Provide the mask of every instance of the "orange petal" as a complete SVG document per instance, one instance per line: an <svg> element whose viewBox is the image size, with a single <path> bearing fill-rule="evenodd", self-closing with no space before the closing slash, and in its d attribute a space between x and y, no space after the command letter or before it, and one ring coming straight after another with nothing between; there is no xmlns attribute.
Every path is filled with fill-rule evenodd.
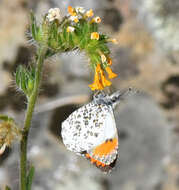
<svg viewBox="0 0 179 190"><path fill-rule="evenodd" d="M108 59L108 65L112 65L112 60L109 56Z"/></svg>
<svg viewBox="0 0 179 190"><path fill-rule="evenodd" d="M75 16L76 14L74 10L75 9L70 6L68 6L68 11L70 15Z"/></svg>
<svg viewBox="0 0 179 190"><path fill-rule="evenodd" d="M95 91L93 90L100 90L104 89L103 85L100 83L95 83L95 82L91 84L88 86L92 89L91 90Z"/></svg>
<svg viewBox="0 0 179 190"><path fill-rule="evenodd" d="M106 86L110 86L112 83L108 80L107 80L103 74L101 74L101 78L103 86L105 87Z"/></svg>
<svg viewBox="0 0 179 190"><path fill-rule="evenodd" d="M111 79L117 77L117 74L112 72L111 68L110 67L106 67L105 69L108 74L108 77Z"/></svg>
<svg viewBox="0 0 179 190"><path fill-rule="evenodd" d="M92 89L90 90L100 90L104 89L104 87L99 78L98 70L100 66L99 63L96 68L94 79L94 82L88 86Z"/></svg>

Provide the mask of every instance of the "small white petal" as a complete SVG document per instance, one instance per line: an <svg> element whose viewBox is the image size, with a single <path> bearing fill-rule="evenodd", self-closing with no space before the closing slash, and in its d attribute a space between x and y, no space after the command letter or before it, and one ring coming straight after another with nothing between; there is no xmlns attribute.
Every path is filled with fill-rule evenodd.
<svg viewBox="0 0 179 190"><path fill-rule="evenodd" d="M85 13L85 9L82 7L76 7L75 9L77 13L85 14L83 13Z"/></svg>
<svg viewBox="0 0 179 190"><path fill-rule="evenodd" d="M75 28L70 26L68 26L67 31L68 32L74 32Z"/></svg>
<svg viewBox="0 0 179 190"><path fill-rule="evenodd" d="M50 22L54 21L56 19L60 21L62 20L62 18L61 13L59 8L53 8L49 9L47 17L49 21Z"/></svg>

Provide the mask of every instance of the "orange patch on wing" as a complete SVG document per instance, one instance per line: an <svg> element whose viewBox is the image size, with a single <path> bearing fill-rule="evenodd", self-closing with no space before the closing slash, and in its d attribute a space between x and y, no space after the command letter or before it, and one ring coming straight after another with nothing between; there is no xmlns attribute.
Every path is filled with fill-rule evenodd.
<svg viewBox="0 0 179 190"><path fill-rule="evenodd" d="M94 149L93 154L96 156L103 157L101 156L106 156L112 152L116 149L117 149L118 143L118 142L117 138L116 138L109 140L102 144L98 146Z"/></svg>
<svg viewBox="0 0 179 190"><path fill-rule="evenodd" d="M97 167L102 166L103 167L107 166L105 164L93 158L87 153L86 155L85 153L86 158L90 159L91 163L96 164Z"/></svg>

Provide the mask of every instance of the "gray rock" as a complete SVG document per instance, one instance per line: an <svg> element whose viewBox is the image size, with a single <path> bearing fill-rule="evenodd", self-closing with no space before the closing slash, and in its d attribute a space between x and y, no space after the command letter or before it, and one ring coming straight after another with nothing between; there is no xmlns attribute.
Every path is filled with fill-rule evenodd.
<svg viewBox="0 0 179 190"><path fill-rule="evenodd" d="M119 131L121 138L119 138L119 160L116 167L116 171L113 172L111 176L107 177L112 187L111 188L112 190L116 190L120 188L124 190L143 189L147 190L152 188L159 182L162 175L163 162L167 154L169 142L168 129L169 131L169 125L157 104L149 97L145 95L138 95L129 98L124 105L119 106L120 112L115 114L116 116L116 121Z"/></svg>
<svg viewBox="0 0 179 190"><path fill-rule="evenodd" d="M143 22L150 30L153 35L157 41L159 43L160 47L169 52L174 51L178 51L179 49L179 39L178 35L179 25L178 21L179 17L179 11L178 13L179 4L178 0L174 0L170 1L166 0L151 0L145 1L139 0L135 0L132 2L134 7L138 10L139 16L139 17Z"/></svg>

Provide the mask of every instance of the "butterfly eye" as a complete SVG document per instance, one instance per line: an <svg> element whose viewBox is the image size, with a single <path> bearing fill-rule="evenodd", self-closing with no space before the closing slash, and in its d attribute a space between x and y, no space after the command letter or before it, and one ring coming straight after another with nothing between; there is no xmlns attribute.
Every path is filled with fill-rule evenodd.
<svg viewBox="0 0 179 190"><path fill-rule="evenodd" d="M114 97L111 99L112 103L115 103L116 102L116 98Z"/></svg>

